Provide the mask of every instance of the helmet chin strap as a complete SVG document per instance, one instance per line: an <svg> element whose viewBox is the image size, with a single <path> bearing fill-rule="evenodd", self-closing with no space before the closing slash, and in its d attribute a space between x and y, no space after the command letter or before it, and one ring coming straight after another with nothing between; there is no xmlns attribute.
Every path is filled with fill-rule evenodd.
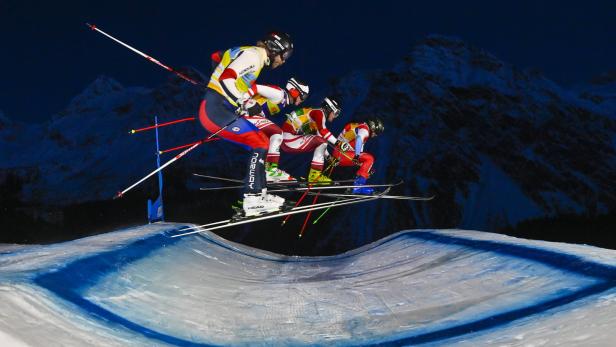
<svg viewBox="0 0 616 347"><path fill-rule="evenodd" d="M267 58L265 62L265 66L269 68L269 66L270 68L273 61L272 56L269 50L265 47L260 47L263 48L266 52L266 56Z"/></svg>
<svg viewBox="0 0 616 347"><path fill-rule="evenodd" d="M271 54L271 56L269 52L268 53L268 58L267 67L270 69L272 69L272 66L274 62L277 55L280 55L278 54Z"/></svg>

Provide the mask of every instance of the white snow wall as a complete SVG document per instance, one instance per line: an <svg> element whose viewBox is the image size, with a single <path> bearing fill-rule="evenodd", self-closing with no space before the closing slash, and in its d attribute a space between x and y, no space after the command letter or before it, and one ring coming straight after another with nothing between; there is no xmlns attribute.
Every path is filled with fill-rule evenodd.
<svg viewBox="0 0 616 347"><path fill-rule="evenodd" d="M616 251L586 246L522 240L494 234L459 230L414 230L401 232L356 250L332 257L290 257L266 252L230 242L213 234L170 239L182 225L165 223L145 226L48 246L0 246L0 341L1 345L64 346L102 345L169 345L192 346L219 345L363 345L373 344L410 345L526 345L530 344L609 345L616 337Z"/></svg>

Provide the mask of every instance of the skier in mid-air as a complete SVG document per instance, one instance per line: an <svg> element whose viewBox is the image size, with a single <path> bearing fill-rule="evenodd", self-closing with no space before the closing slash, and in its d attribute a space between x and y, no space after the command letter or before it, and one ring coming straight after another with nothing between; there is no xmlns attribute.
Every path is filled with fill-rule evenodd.
<svg viewBox="0 0 616 347"><path fill-rule="evenodd" d="M308 176L308 182L330 183L331 179L323 172L325 156L326 156L328 143L334 146L340 146L341 151L348 151L351 147L346 142L337 140L327 128L326 123L331 122L340 115L341 109L335 100L326 97L323 102L320 108L312 108L306 107L295 110L287 115L287 119L282 126L283 134L283 141L281 148L286 152L295 153L314 152Z"/></svg>
<svg viewBox="0 0 616 347"><path fill-rule="evenodd" d="M371 171L374 161L374 157L370 153L364 152L364 146L368 139L380 135L384 130L384 126L382 121L378 118L373 118L363 122L352 122L347 124L338 136L338 141L346 143L350 146L350 149L341 151L337 149L332 153L332 158L337 161L337 165L345 167L352 166L359 166L354 183L357 187L353 189L353 194L362 194L369 195L374 193L374 189L370 187L363 187L371 175Z"/></svg>
<svg viewBox="0 0 616 347"><path fill-rule="evenodd" d="M204 96L199 108L199 120L205 129L229 141L242 145L251 151L247 164L247 174L245 180L245 189L243 203L244 214L248 216L280 210L284 203L284 198L267 193L264 162L269 143L268 137L242 116L242 114L255 115L261 112L261 106L252 98L248 97L248 92L256 83L257 78L264 67L277 68L288 60L293 51L293 44L289 34L273 32L268 34L254 46L235 47L225 51L219 56L220 61L213 71Z"/></svg>
<svg viewBox="0 0 616 347"><path fill-rule="evenodd" d="M262 112L255 115L245 115L245 118L255 125L256 127L267 135L269 139L269 146L265 166L267 182L275 182L293 180L294 178L286 172L279 168L280 148L283 140L283 129L267 118L279 113L284 108L289 105L299 106L309 96L309 86L294 78L290 78L287 83L284 90L275 86L259 86L251 89L249 92L256 102L262 106Z"/></svg>

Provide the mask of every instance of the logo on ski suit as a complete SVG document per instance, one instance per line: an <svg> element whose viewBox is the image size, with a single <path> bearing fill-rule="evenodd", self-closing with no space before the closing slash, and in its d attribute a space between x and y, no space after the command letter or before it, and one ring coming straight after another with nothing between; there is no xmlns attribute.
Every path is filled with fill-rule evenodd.
<svg viewBox="0 0 616 347"><path fill-rule="evenodd" d="M254 189L254 183L256 179L255 173L256 171L256 167L258 160L258 158L259 154L255 152L251 158L250 160L250 164L248 176L248 185L250 189Z"/></svg>

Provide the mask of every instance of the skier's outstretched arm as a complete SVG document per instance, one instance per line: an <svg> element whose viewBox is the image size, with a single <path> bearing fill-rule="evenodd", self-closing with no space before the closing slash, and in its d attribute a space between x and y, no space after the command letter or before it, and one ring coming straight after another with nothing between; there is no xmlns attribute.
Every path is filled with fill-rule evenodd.
<svg viewBox="0 0 616 347"><path fill-rule="evenodd" d="M267 99L271 102L277 104L282 103L287 100L287 94L285 90L277 86L271 85L267 85L253 84L248 92L252 96L257 94L262 96Z"/></svg>
<svg viewBox="0 0 616 347"><path fill-rule="evenodd" d="M326 126L326 117L323 111L319 109L315 109L309 112L309 116L317 125L317 129L319 133L322 137L333 145L335 145L338 141L331 133Z"/></svg>

